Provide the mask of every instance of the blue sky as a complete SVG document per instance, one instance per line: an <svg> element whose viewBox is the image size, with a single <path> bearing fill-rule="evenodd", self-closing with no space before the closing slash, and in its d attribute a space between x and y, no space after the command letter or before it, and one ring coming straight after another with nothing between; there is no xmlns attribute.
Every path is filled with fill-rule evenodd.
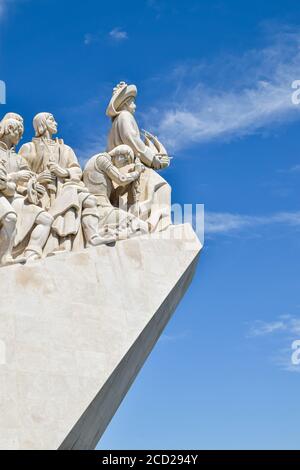
<svg viewBox="0 0 300 470"><path fill-rule="evenodd" d="M82 2L50 0L0 0L0 78L7 84L7 105L2 105L2 112L17 111L24 116L26 125L25 142L32 137L31 118L39 111L52 111L58 120L61 134L76 150L81 162L104 147L109 123L105 115L105 109L113 86L121 80L137 84L139 90L137 117L142 127L156 132L174 156L171 167L163 173L173 187L173 201L179 203L204 203L206 212L206 243L193 284L102 439L99 448L179 448L221 449L240 448L299 448L299 405L300 366L291 366L291 343L300 337L300 300L299 291L300 269L300 107L291 103L292 82L300 78L300 9L297 1L176 1L165 0L99 2L95 0Z"/></svg>

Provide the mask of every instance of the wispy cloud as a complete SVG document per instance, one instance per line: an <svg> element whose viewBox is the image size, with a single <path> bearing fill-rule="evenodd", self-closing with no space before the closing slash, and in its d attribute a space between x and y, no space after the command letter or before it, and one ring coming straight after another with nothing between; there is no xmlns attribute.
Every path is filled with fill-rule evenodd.
<svg viewBox="0 0 300 470"><path fill-rule="evenodd" d="M84 37L83 41L84 45L89 46L92 44L101 42L107 40L107 36L108 37L110 41L117 42L121 42L128 39L128 33L124 30L118 27L116 27L107 33L96 32L92 33L89 32L84 35Z"/></svg>
<svg viewBox="0 0 300 470"><path fill-rule="evenodd" d="M300 165L297 164L286 170L279 170L280 173L299 173L300 171Z"/></svg>
<svg viewBox="0 0 300 470"><path fill-rule="evenodd" d="M248 338L257 339L264 339L264 344L266 344L267 339L273 340L273 354L268 342L268 351L273 364L286 371L293 372L300 372L300 366L292 363L292 355L294 350L292 347L294 341L300 339L300 317L286 314L280 316L273 321L268 322L259 320L255 321L248 331Z"/></svg>
<svg viewBox="0 0 300 470"><path fill-rule="evenodd" d="M91 33L89 32L84 35L84 37L83 42L85 46L88 46L92 44L99 43L104 40L105 35L103 33L99 32L95 32Z"/></svg>
<svg viewBox="0 0 300 470"><path fill-rule="evenodd" d="M118 27L114 27L109 33L109 37L115 41L120 42L128 39L128 33L124 30Z"/></svg>
<svg viewBox="0 0 300 470"><path fill-rule="evenodd" d="M263 336L272 334L281 331L279 332L286 331L288 328L288 323L282 320L278 321L280 320L272 322L256 321L252 327L251 328L249 334L251 336Z"/></svg>
<svg viewBox="0 0 300 470"><path fill-rule="evenodd" d="M91 43L95 41L95 37L94 35L90 33L86 33L84 36L84 43L86 46L91 44Z"/></svg>
<svg viewBox="0 0 300 470"><path fill-rule="evenodd" d="M238 214L227 213L209 212L205 212L205 233L210 235L219 234L228 234L241 231L245 229L276 224L280 224L293 227L300 227L300 210L295 212L281 212L264 216L253 216Z"/></svg>
<svg viewBox="0 0 300 470"><path fill-rule="evenodd" d="M239 57L229 56L218 59L214 62L206 63L180 64L171 73L165 74L171 77L169 91L174 90L168 102L152 109L152 114L158 121L156 131L169 148L173 151L192 144L210 141L219 138L230 139L250 134L275 123L280 123L287 118L300 117L300 106L292 103L292 82L300 77L300 31L295 32L287 31L273 36L271 43L262 49L248 51Z"/></svg>
<svg viewBox="0 0 300 470"><path fill-rule="evenodd" d="M161 0L147 0L146 5L150 8L155 12L156 19L159 19L162 15L162 14L166 9L166 4Z"/></svg>

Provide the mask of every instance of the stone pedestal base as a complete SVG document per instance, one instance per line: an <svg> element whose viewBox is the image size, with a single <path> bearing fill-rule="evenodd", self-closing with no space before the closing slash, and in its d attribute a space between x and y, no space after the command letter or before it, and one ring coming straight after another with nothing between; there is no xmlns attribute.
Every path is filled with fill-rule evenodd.
<svg viewBox="0 0 300 470"><path fill-rule="evenodd" d="M103 246L85 250L81 252L60 254L29 265L8 267L0 269L1 298L0 303L0 449L93 449L96 445L192 280L201 246L191 227L187 225L171 227L165 232L122 241L114 247Z"/></svg>

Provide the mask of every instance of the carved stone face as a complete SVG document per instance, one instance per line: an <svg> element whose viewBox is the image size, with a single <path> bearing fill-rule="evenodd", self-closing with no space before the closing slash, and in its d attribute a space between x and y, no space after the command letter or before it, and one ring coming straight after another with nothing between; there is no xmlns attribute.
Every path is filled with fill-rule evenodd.
<svg viewBox="0 0 300 470"><path fill-rule="evenodd" d="M120 154L116 156L115 156L113 160L114 165L118 168L120 168L125 166L130 163L130 158L129 154Z"/></svg>
<svg viewBox="0 0 300 470"><path fill-rule="evenodd" d="M20 123L17 125L10 125L9 127L9 131L8 138L10 142L13 146L16 146L19 142L22 137L23 133L23 127Z"/></svg>
<svg viewBox="0 0 300 470"><path fill-rule="evenodd" d="M51 114L47 117L46 122L46 124L49 132L51 133L49 134L56 134L58 129L58 126L56 121L55 120L53 115Z"/></svg>
<svg viewBox="0 0 300 470"><path fill-rule="evenodd" d="M113 165L114 165L118 168L120 168L125 166L134 162L134 154L132 150L129 146L125 145L118 145L120 146L114 148L109 154L111 156Z"/></svg>
<svg viewBox="0 0 300 470"><path fill-rule="evenodd" d="M128 99L128 100L125 104L124 108L132 114L134 114L136 110L135 98L133 97L132 97Z"/></svg>

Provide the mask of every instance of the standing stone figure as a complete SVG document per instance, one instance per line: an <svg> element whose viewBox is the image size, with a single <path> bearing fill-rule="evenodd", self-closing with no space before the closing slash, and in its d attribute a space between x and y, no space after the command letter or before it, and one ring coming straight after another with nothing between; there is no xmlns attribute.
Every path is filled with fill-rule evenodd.
<svg viewBox="0 0 300 470"><path fill-rule="evenodd" d="M100 219L100 228L103 232L114 233L118 240L128 238L134 235L148 232L148 227L147 223L139 219L132 214L116 206L119 204L119 196L127 193L129 200L135 202L136 188L139 179L145 168L139 160L135 161L132 149L126 145L120 145L108 153L104 152L93 156L86 164L83 174L83 180L87 188L97 199L98 212ZM135 163L130 172L126 173L120 171L120 168Z"/></svg>
<svg viewBox="0 0 300 470"><path fill-rule="evenodd" d="M120 82L113 90L113 94L107 109L106 114L112 119L112 127L109 134L107 150L109 152L121 144L126 144L133 150L135 157L139 158L147 168L140 180L140 195L138 213L139 217L148 222L151 232L165 230L171 223L171 188L168 184L155 170L159 170L168 167L170 160L165 149L159 141L149 133L146 132L145 141L142 140L139 128L134 116L136 108L135 101L137 93L137 89L135 85L128 85L124 82Z"/></svg>
<svg viewBox="0 0 300 470"><path fill-rule="evenodd" d="M31 172L27 163L22 157L16 154L15 149L21 138L24 130L22 121L6 117L0 122L0 201L1 239L1 264L6 265L41 258L43 248L49 235L53 219L40 205L40 199L43 194L44 190L33 173ZM17 259L12 255L21 254Z"/></svg>
<svg viewBox="0 0 300 470"><path fill-rule="evenodd" d="M98 232L98 225L99 219L96 198L90 194L82 181L82 171L74 151L60 139L52 137L57 133L57 124L52 114L45 112L36 115L33 121L35 136L31 142L23 145L19 153L28 163L31 170L39 175L39 179L45 185L46 193L43 199L43 205L54 218L51 233L45 249L45 255L59 251L68 251L81 249L85 246L94 246L115 241L114 237L106 238L101 237ZM83 234L81 229L82 222ZM84 244L83 233L85 238Z"/></svg>

